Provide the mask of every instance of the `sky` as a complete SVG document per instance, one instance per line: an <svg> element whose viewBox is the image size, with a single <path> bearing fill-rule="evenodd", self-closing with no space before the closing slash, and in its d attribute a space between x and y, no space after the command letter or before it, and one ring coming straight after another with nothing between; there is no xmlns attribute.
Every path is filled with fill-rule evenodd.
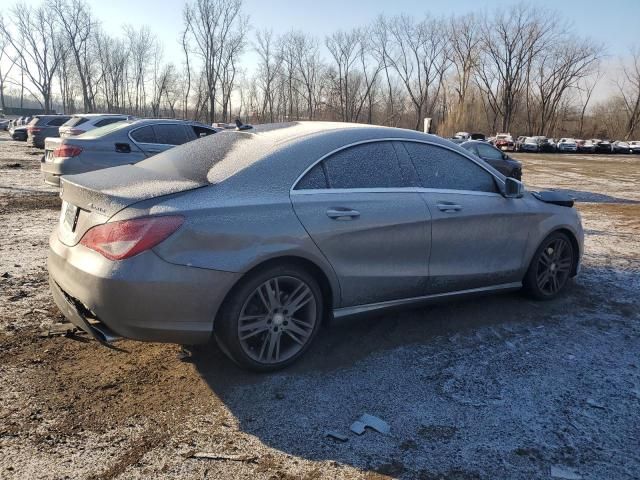
<svg viewBox="0 0 640 480"><path fill-rule="evenodd" d="M243 0L243 12L248 14L253 31L249 35L252 41L256 30L271 29L278 34L293 30L301 30L321 38L327 33L340 29L348 29L368 24L379 15L413 14L420 17L426 13L436 16L446 16L474 12L493 11L501 7L512 5L518 1L492 0L336 0ZM640 16L640 0L537 0L529 3L552 10L557 15L571 22L576 33L583 36L588 36L605 45L608 56L604 66L611 68L619 62L619 58L627 53L632 44L640 47L640 37L638 20ZM121 34L123 23L138 26L147 25L163 44L165 59L180 65L182 58L179 35L183 25L182 20L183 0L88 0L92 10L101 21L104 29L113 35ZM250 72L257 56L250 52L243 57L244 67ZM600 94L605 95L611 80L611 75L600 83ZM26 3L39 4L41 0L26 0Z"/></svg>

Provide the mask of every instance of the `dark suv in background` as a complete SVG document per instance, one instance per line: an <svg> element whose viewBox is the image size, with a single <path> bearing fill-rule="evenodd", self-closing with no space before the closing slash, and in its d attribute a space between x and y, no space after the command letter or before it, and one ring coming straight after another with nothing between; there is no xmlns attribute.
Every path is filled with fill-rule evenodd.
<svg viewBox="0 0 640 480"><path fill-rule="evenodd" d="M45 138L50 137L59 137L59 127L69 120L71 117L67 115L36 115L27 126L27 142L38 148L44 148L45 142Z"/></svg>
<svg viewBox="0 0 640 480"><path fill-rule="evenodd" d="M522 174L522 164L518 161L510 157L505 153L497 148L485 142L472 140L462 143L460 146L471 152L489 164L505 176L521 180Z"/></svg>

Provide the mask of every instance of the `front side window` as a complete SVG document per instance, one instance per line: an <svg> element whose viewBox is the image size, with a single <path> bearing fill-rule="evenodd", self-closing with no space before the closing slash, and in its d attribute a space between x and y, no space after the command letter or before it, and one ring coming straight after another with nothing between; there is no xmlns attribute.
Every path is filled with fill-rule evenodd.
<svg viewBox="0 0 640 480"><path fill-rule="evenodd" d="M168 145L182 145L190 140L183 126L175 124L158 124L153 127L155 131L157 139L156 143Z"/></svg>
<svg viewBox="0 0 640 480"><path fill-rule="evenodd" d="M324 161L329 187L333 189L368 188L394 188L407 186L404 181L396 153L390 141L367 143L349 147L332 155Z"/></svg>
<svg viewBox="0 0 640 480"><path fill-rule="evenodd" d="M493 176L481 167L462 155L448 149L437 146L413 142L402 142L412 161L418 174L422 187L426 188L469 191L498 192Z"/></svg>

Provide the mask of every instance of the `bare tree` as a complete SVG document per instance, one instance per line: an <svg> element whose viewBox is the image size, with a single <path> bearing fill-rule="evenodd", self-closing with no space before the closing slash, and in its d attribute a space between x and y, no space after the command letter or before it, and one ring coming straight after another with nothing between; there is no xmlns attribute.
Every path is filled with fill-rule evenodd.
<svg viewBox="0 0 640 480"><path fill-rule="evenodd" d="M10 21L15 31L11 32L3 18L0 22L0 30L12 46L20 62L21 72L25 75L36 90L38 95L31 92L46 112L50 112L52 108L52 99L53 81L61 59L66 53L63 49L60 40L60 33L56 28L54 15L49 6L43 5L34 8L24 4L16 5L11 11ZM29 91L28 87L23 87Z"/></svg>
<svg viewBox="0 0 640 480"><path fill-rule="evenodd" d="M626 130L624 134L625 141L629 139L635 134L636 130L640 124L640 48L636 47L631 50L631 54L629 60L622 68L622 77L617 83L624 106L626 114Z"/></svg>
<svg viewBox="0 0 640 480"><path fill-rule="evenodd" d="M391 64L401 80L412 103L415 113L415 120L414 129L419 130L425 115L433 114L437 100L443 87L445 73L449 64L448 44L445 25L442 21L429 18L416 22L412 17L401 16L393 19L390 25L390 32L394 43L394 47L390 57Z"/></svg>
<svg viewBox="0 0 640 480"><path fill-rule="evenodd" d="M82 91L84 109L86 113L95 110L95 94L92 76L93 50L90 42L92 38L92 32L96 24L92 17L87 3L83 0L49 0L52 11L56 13L56 19L60 26L74 60Z"/></svg>
<svg viewBox="0 0 640 480"><path fill-rule="evenodd" d="M486 16L482 24L482 56L478 66L476 80L495 115L500 117L502 132L510 129L519 99L527 83L527 74L534 59L551 41L556 28L552 15L544 10L523 4L519 4L513 7L501 10L491 17Z"/></svg>
<svg viewBox="0 0 640 480"><path fill-rule="evenodd" d="M16 63L16 58L10 54L9 50L11 45L8 37L8 33L3 28L0 32L0 109L5 110L5 98L4 94L5 88L5 83L8 77ZM8 64L7 68L3 72L3 62L6 60ZM2 24L2 18L0 15L0 24Z"/></svg>
<svg viewBox="0 0 640 480"><path fill-rule="evenodd" d="M221 80L225 75L222 69L236 63L231 61L229 55L237 55L238 48L229 49L229 43L243 44L238 40L245 37L247 26L247 22L240 12L242 4L241 0L196 0L185 7L185 17L190 21L185 23L195 44L195 51L202 62L204 77L207 87L209 110L209 121L215 121L217 96Z"/></svg>
<svg viewBox="0 0 640 480"><path fill-rule="evenodd" d="M538 110L537 134L546 135L550 133L551 126L556 123L561 104L569 90L576 88L581 80L590 76L594 71L600 58L602 49L598 46L589 41L579 41L564 37L540 53L534 61L535 81L535 94L539 103Z"/></svg>
<svg viewBox="0 0 640 480"><path fill-rule="evenodd" d="M450 54L455 73L455 88L456 100L454 122L459 128L466 128L465 121L467 116L468 96L473 85L472 81L476 70L480 51L481 34L479 20L473 13L458 17L452 17L449 22L448 31L448 39L450 46Z"/></svg>
<svg viewBox="0 0 640 480"><path fill-rule="evenodd" d="M281 59L277 54L273 31L269 30L266 30L257 32L255 49L259 57L257 81L257 85L261 91L262 99L261 114L262 118L268 118L270 122L274 122L274 96L275 90L274 86L281 67Z"/></svg>

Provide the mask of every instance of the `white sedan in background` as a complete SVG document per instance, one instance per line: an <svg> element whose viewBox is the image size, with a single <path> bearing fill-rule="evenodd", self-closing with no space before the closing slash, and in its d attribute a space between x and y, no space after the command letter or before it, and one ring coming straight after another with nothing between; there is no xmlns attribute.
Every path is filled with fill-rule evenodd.
<svg viewBox="0 0 640 480"><path fill-rule="evenodd" d="M570 138L561 138L557 144L557 151L561 153L568 152L577 152L577 143L574 139Z"/></svg>

